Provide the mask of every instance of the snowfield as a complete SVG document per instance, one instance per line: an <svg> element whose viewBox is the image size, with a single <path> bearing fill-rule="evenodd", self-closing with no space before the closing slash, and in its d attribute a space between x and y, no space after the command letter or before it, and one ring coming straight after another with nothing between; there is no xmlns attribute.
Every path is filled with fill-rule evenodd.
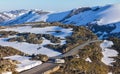
<svg viewBox="0 0 120 74"><path fill-rule="evenodd" d="M71 11L66 11L64 12L57 12L59 13L55 12L57 13L52 13L49 15L48 16L47 20L45 21L50 22L57 22L62 20L69 15Z"/></svg>
<svg viewBox="0 0 120 74"><path fill-rule="evenodd" d="M77 14L70 17L69 16L69 14L73 13L71 12L72 10L61 12L57 12L49 14L47 20L45 21L50 22L61 22L65 24L69 24L82 25L87 25L89 23L97 23L99 25L106 25L115 23L120 22L120 15L118 15L120 12L120 4L116 4L112 5L108 5L99 7L98 6L90 8L92 9L84 12L81 12ZM69 18L65 18L68 17L69 17Z"/></svg>
<svg viewBox="0 0 120 74"><path fill-rule="evenodd" d="M98 7L98 10L94 10L95 7L92 8L92 10L86 11L82 13L80 13L69 18L64 21L67 21L66 24L75 23L73 24L80 25L86 25L88 23L97 23L99 25L105 25L114 23L119 22L120 22L120 15L116 15L120 13L120 4L116 4L114 5L109 5L101 7Z"/></svg>
<svg viewBox="0 0 120 74"><path fill-rule="evenodd" d="M6 12L2 12L9 17L10 17L8 21L6 18L6 20L1 22L0 21L1 25L6 25L19 24L29 22L35 22L42 21L46 21L48 17L48 14L52 12L46 13L44 11L36 10L18 10L16 11ZM2 17L4 18L3 14ZM40 13L40 14L39 15L39 13Z"/></svg>
<svg viewBox="0 0 120 74"><path fill-rule="evenodd" d="M119 22L115 24L116 26L116 28L110 33L119 33L120 31L120 22Z"/></svg>
<svg viewBox="0 0 120 74"><path fill-rule="evenodd" d="M66 29L61 27L55 26L46 27L40 28L33 28L30 26L23 26L21 27L14 27L10 28L2 29L0 31L15 31L21 33L28 32L38 34L49 34L53 35L57 37L60 37L62 39L61 42L62 43L51 43L50 40L48 40L43 37L43 42L40 44L32 44L25 42L16 42L18 41L12 42L8 42L7 39L15 37L17 37L17 35L9 36L6 38L0 38L0 45L3 46L9 46L21 51L27 54L31 54L29 55L36 54L43 54L48 56L49 57L57 56L61 54L61 53L45 47L43 46L47 44L52 44L54 45L59 44L61 45L66 44L66 40L64 40L66 36L70 36L72 33L72 28ZM4 57L7 59L8 58L12 60L16 60L20 62L20 64L17 64L17 66L16 71L20 72L34 67L43 63L41 61L37 61L29 60L30 57L21 56L17 55L13 55L15 56ZM57 33L53 31L58 31L58 30L62 32L58 33Z"/></svg>
<svg viewBox="0 0 120 74"><path fill-rule="evenodd" d="M104 10L103 11L99 13L100 17L100 21L98 21L98 24L101 25L112 24L113 23L120 22L120 15L116 15L120 13L120 4L115 4L113 5L109 5L105 7L103 7Z"/></svg>
<svg viewBox="0 0 120 74"><path fill-rule="evenodd" d="M36 54L44 54L50 57L56 56L62 54L56 51L54 51L50 49L43 47L45 44L49 44L51 42L47 40L44 40L42 44L32 44L24 42L19 43L21 42L8 42L5 40L9 38L1 38L0 41L0 45L5 46L9 46L17 49L27 54L31 54L29 55ZM38 50L39 47L40 47L42 48Z"/></svg>
<svg viewBox="0 0 120 74"><path fill-rule="evenodd" d="M113 44L113 42L111 41L104 40L103 44L102 42L100 46L102 49L102 53L104 57L103 57L101 61L107 65L113 66L112 65L111 63L116 61L112 58L109 57L113 57L118 56L118 52L116 50L108 48L109 46L110 48Z"/></svg>
<svg viewBox="0 0 120 74"><path fill-rule="evenodd" d="M43 46L47 44L52 44L56 45L53 43L52 43L48 40L44 38L43 37L43 41L42 44L32 44L25 42L11 42L5 41L10 38L15 37L16 36L10 36L7 38L0 38L0 45L5 46L9 46L17 49L27 54L31 54L29 55L36 54L44 54L50 57L57 56L61 54L61 53L47 48L45 47ZM62 28L57 26L53 26L41 28L33 28L30 26L24 26L22 27L17 27L2 29L0 31L14 31L22 33L27 32L38 34L49 34L53 35L57 37L61 37L59 38L63 39L67 36L70 36L72 33L72 28L68 29ZM61 45L62 45L66 43L66 40L61 40L60 46ZM60 33L52 32L49 31L57 31L55 30L59 31L58 30L62 31ZM41 49L38 49L39 48Z"/></svg>
<svg viewBox="0 0 120 74"><path fill-rule="evenodd" d="M14 56L5 57L5 59L9 59L18 61L19 62L21 63L19 64L17 64L17 66L16 71L19 72L29 69L30 69L38 65L42 64L42 62L40 61L36 61L30 60L29 61L30 57L27 57L16 55Z"/></svg>
<svg viewBox="0 0 120 74"><path fill-rule="evenodd" d="M67 36L70 36L72 33L72 28L66 29L61 27L55 26L46 27L40 28L33 28L30 26L24 26L22 27L17 27L11 28L1 29L0 31L15 31L21 33L27 32L31 33L40 34L49 34L53 35L57 37L63 38ZM52 32L49 31L62 31L60 33Z"/></svg>
<svg viewBox="0 0 120 74"><path fill-rule="evenodd" d="M45 27L39 28L32 28L32 26L23 26L21 27L14 27L10 28L2 29L0 31L15 31L20 33L24 33L29 32L27 33L43 34L50 34L55 36L56 37L60 37L62 39L61 42L62 43L51 43L51 41L46 39L43 36L43 42L40 44L32 44L25 42L16 42L18 41L12 42L8 42L7 39L15 37L17 37L17 35L8 36L7 38L0 38L0 45L3 46L9 46L21 51L27 54L31 54L29 55L36 54L43 54L48 56L49 57L57 56L63 53L58 52L48 48L47 48L43 46L47 44L51 44L55 45L58 44L62 45L67 43L66 42L65 38L66 36L70 36L72 33L72 28L68 28L68 29L56 26ZM10 58L8 59L15 60L16 60L20 62L20 64L17 64L17 66L16 71L20 72L34 67L43 63L41 61L37 61L29 60L30 57L27 57L18 55L14 55L14 56L5 57L5 59ZM62 31L59 33L57 33L53 31Z"/></svg>
<svg viewBox="0 0 120 74"><path fill-rule="evenodd" d="M70 16L71 13L72 15L72 11L76 11L73 14L76 12L80 11L79 10L78 11L76 7L76 10L74 9L66 11L60 12L52 12L48 11L48 13L46 13L43 11L37 10L39 11L36 10L19 10L7 13L5 11L4 13L0 15L1 17L2 18L6 20L2 22L1 20L0 24L3 25L11 25L24 23L29 22L43 21L48 22L61 22L65 24L69 24L82 25L86 25L90 23L92 23L100 25L106 25L120 22L120 14L119 16L120 10L120 3L118 4L109 5L98 7L100 6L92 7L91 6L91 10L83 11L85 12L80 12L77 14ZM39 12L41 13L39 14L38 12ZM7 15L9 17L6 17ZM4 16L5 14L6 16Z"/></svg>

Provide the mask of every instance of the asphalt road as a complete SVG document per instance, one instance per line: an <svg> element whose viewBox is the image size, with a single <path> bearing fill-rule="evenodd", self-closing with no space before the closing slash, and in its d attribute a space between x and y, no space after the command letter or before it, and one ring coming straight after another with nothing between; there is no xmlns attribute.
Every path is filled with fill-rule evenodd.
<svg viewBox="0 0 120 74"><path fill-rule="evenodd" d="M56 59L65 57L73 55L76 55L79 51L81 49L85 46L91 44L89 43L100 42L102 40L94 40L92 41L88 41L72 49L66 53L58 56L52 57L50 58Z"/></svg>
<svg viewBox="0 0 120 74"><path fill-rule="evenodd" d="M21 74L41 74L46 71L51 69L58 65L59 64L51 63L44 63L42 64L37 66L31 69L20 73ZM53 57L50 58L55 59L56 59L65 57L77 54L79 50L83 48L85 46L91 43L98 42L101 40L94 40L92 41L88 41L74 48L68 52L59 56Z"/></svg>
<svg viewBox="0 0 120 74"><path fill-rule="evenodd" d="M42 64L37 66L31 69L21 72L20 74L42 74L42 73L51 69L57 66L59 64L51 63L44 63Z"/></svg>

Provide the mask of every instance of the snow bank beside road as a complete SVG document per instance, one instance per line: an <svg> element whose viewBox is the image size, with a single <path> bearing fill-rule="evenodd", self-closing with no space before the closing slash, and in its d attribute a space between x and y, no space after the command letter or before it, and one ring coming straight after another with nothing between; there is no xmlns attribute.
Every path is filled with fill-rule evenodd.
<svg viewBox="0 0 120 74"><path fill-rule="evenodd" d="M102 53L104 57L103 57L101 61L107 65L113 66L112 65L111 63L116 61L112 58L109 57L114 57L118 55L118 52L113 49L107 48L110 47L113 45L113 42L111 41L104 40L104 42L100 44L100 46L102 49Z"/></svg>
<svg viewBox="0 0 120 74"><path fill-rule="evenodd" d="M16 55L14 56L5 57L5 59L9 58L9 59L18 61L19 62L21 63L19 64L17 64L16 72L17 71L19 72L30 69L38 65L42 64L42 62L41 61L37 61L29 60L30 57L27 57Z"/></svg>

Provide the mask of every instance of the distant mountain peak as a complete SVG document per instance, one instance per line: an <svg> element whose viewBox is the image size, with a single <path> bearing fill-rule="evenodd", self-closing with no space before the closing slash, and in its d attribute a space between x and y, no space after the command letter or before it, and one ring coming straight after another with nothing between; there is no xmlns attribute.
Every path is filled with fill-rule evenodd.
<svg viewBox="0 0 120 74"><path fill-rule="evenodd" d="M2 13L1 11L0 16L0 24L3 25L9 25L20 24L28 22L37 22L41 21L50 22L60 22L66 24L72 24L81 26L82 25L87 26L95 33L99 36L104 37L108 36L106 35L113 36L111 35L117 36L115 35L119 36L116 34L120 33L119 27L120 23L120 4L112 4L114 5L98 6L92 7L88 7L76 8L71 10L60 12L51 12L37 9L23 10L25 9L21 10L10 11Z"/></svg>

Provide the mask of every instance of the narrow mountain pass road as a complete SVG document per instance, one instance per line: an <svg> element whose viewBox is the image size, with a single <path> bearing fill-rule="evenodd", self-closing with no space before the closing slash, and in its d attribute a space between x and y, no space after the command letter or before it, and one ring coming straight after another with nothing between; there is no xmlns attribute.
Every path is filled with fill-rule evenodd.
<svg viewBox="0 0 120 74"><path fill-rule="evenodd" d="M58 65L60 64L55 64L54 62L52 63L53 62L50 63L46 62L48 63L44 63L33 68L29 70L21 72L20 74L42 74L42 73L51 69L57 66ZM57 59L69 56L76 55L80 49L81 49L85 46L91 44L89 43L99 42L102 40L91 40L93 41L88 41L72 49L66 53L59 56L49 58L52 59Z"/></svg>
<svg viewBox="0 0 120 74"><path fill-rule="evenodd" d="M57 66L59 64L51 63L44 63L42 64L37 66L31 69L21 72L20 74L42 74L42 73L51 69Z"/></svg>
<svg viewBox="0 0 120 74"><path fill-rule="evenodd" d="M88 41L72 49L64 54L58 56L52 57L50 58L54 59L63 58L69 56L75 55L80 51L78 50L83 49L83 47L86 47L84 46L91 44L89 43L99 42L103 40L91 40L93 41Z"/></svg>

